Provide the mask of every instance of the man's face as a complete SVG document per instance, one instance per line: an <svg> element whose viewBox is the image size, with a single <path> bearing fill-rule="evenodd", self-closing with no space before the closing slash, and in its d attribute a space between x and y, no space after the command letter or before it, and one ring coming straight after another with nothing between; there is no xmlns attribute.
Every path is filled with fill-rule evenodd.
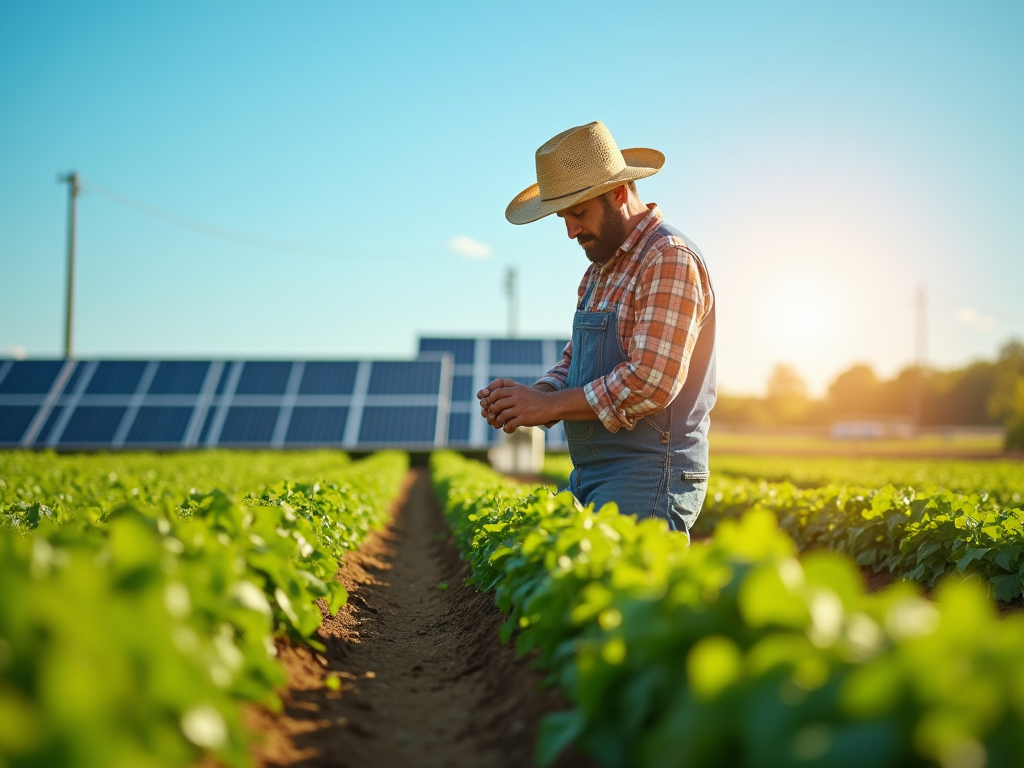
<svg viewBox="0 0 1024 768"><path fill-rule="evenodd" d="M556 215L565 221L568 237L577 240L589 260L594 263L603 264L610 260L625 240L627 234L623 218L610 200L611 193L606 193L559 212Z"/></svg>

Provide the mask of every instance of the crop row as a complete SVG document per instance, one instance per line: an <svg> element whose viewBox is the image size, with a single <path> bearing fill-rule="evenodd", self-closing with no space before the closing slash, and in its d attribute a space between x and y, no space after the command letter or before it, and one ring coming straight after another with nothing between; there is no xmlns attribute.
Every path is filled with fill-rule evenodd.
<svg viewBox="0 0 1024 768"><path fill-rule="evenodd" d="M779 483L788 482L802 488L814 488L829 485L841 485L875 489L888 485L914 488L919 495L928 495L943 490L966 495L977 494L1004 506L1020 506L1024 498L1024 463L1017 461L972 461L945 459L920 459L892 458L888 459L817 457L780 457L725 455L712 457L713 474Z"/></svg>
<svg viewBox="0 0 1024 768"><path fill-rule="evenodd" d="M821 551L797 559L795 547L766 509L751 509L737 519L723 519L710 539L690 545L656 518L638 522L609 505L601 510L579 509L570 495L529 490L452 454L436 454L431 462L435 487L457 541L471 563L475 584L495 591L497 603L509 616L504 628L522 652L537 650L539 663L564 690L573 708L546 720L537 745L539 760L548 764L567 743L576 741L607 766L830 766L1017 765L1024 746L1024 615L998 619L981 585L967 581L943 582L930 602L909 582L866 595L856 565L844 555Z"/></svg>
<svg viewBox="0 0 1024 768"><path fill-rule="evenodd" d="M710 534L723 519L737 518L754 507L770 510L801 551L827 549L848 554L861 566L933 586L941 576L955 574L982 579L997 600L1010 601L1024 593L1024 510L1013 482L1020 470L1008 464L1000 470L963 462L938 462L932 479L920 482L924 490L889 483L873 487L836 484L805 488L788 481L771 482L730 474L730 469L712 474L703 508L694 530L695 535ZM817 477L828 468L842 479L862 475L881 480L893 476L908 479L899 466L888 474L870 462L861 474L859 462L818 462L809 469L805 458L785 462L796 477ZM755 476L757 466L782 468L782 463L738 457L717 460L735 471L738 462ZM564 484L571 466L557 458L549 463L547 471ZM975 480L987 479L998 491L976 490L965 484L972 474ZM944 490L940 481L955 481L948 484L967 490ZM920 463L914 463L915 472L922 471Z"/></svg>
<svg viewBox="0 0 1024 768"><path fill-rule="evenodd" d="M253 455L196 454L176 457L40 457L6 453L0 526L0 764L14 768L57 765L138 768L195 764L204 752L233 767L248 764L248 736L241 722L240 701L257 702L275 710L281 706L275 691L284 681L273 636L288 634L319 648L315 636L324 610L334 613L348 598L334 577L341 557L385 519L408 464L404 454L387 453L352 464L336 454L274 456L276 483L271 466Z"/></svg>
<svg viewBox="0 0 1024 768"><path fill-rule="evenodd" d="M996 599L1007 601L1021 596L1024 583L1024 512L1021 508L1003 507L982 495L938 491L919 497L914 488L899 488L889 485L879 488L861 488L833 485L803 490L789 483L755 482L724 477L712 483L696 530L709 531L727 518L734 518L755 507L770 510L801 550L828 549L850 555L859 565L932 586L943 576L954 574L982 579Z"/></svg>

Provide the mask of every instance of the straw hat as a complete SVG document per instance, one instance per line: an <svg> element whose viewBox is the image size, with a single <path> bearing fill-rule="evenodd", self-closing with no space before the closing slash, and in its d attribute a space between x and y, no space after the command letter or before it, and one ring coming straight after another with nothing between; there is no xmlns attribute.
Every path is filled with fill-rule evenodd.
<svg viewBox="0 0 1024 768"><path fill-rule="evenodd" d="M666 158L657 150L645 148L631 148L620 151L606 126L598 120L587 125L574 127L555 136L536 151L536 169L538 183L532 185L515 197L506 208L505 216L512 224L526 224L593 198L624 183L652 175L660 170Z"/></svg>

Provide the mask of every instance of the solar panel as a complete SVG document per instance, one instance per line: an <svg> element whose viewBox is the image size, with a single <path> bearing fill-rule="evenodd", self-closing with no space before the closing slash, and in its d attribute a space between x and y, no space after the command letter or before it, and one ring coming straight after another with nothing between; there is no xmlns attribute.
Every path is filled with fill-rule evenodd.
<svg viewBox="0 0 1024 768"><path fill-rule="evenodd" d="M371 395L419 395L438 394L440 390L441 363L437 361L414 361L408 362L384 361L374 363L372 369L367 393Z"/></svg>
<svg viewBox="0 0 1024 768"><path fill-rule="evenodd" d="M199 394L210 366L210 361L164 361L159 363L157 370L148 390L149 395L158 395Z"/></svg>
<svg viewBox="0 0 1024 768"><path fill-rule="evenodd" d="M143 361L101 361L86 388L86 394L93 395L129 395L135 392L147 364Z"/></svg>
<svg viewBox="0 0 1024 768"><path fill-rule="evenodd" d="M490 343L490 364L540 365L544 363L543 341L539 340L511 339L492 339Z"/></svg>
<svg viewBox="0 0 1024 768"><path fill-rule="evenodd" d="M197 440L198 444L201 445L205 444L207 440L214 420L216 415L216 409L211 408L207 413L204 419L204 422Z"/></svg>
<svg viewBox="0 0 1024 768"><path fill-rule="evenodd" d="M0 407L0 444L18 444L31 423L39 408L37 405L9 405Z"/></svg>
<svg viewBox="0 0 1024 768"><path fill-rule="evenodd" d="M0 361L0 445L58 446L77 450L159 447L234 446L278 448L285 446L339 446L349 449L393 446L421 450L450 443L465 448L486 448L496 436L479 415L474 393L499 374L531 384L557 359L558 343L551 339L458 339L421 339L419 360L354 361L86 360Z"/></svg>
<svg viewBox="0 0 1024 768"><path fill-rule="evenodd" d="M56 405L50 412L35 439L35 445L45 445L48 440L53 429L62 414L64 409L62 405Z"/></svg>
<svg viewBox="0 0 1024 768"><path fill-rule="evenodd" d="M293 410L285 440L286 444L298 444L302 443L315 444L340 444L344 439L349 407L297 407Z"/></svg>
<svg viewBox="0 0 1024 768"><path fill-rule="evenodd" d="M225 364L215 390L215 394L219 395L223 394L226 388L226 384L231 372L232 366L231 364Z"/></svg>
<svg viewBox="0 0 1024 768"><path fill-rule="evenodd" d="M59 445L74 444L99 444L111 442L124 414L127 409L125 406L80 406L75 409L62 433L59 437Z"/></svg>
<svg viewBox="0 0 1024 768"><path fill-rule="evenodd" d="M455 365L473 364L475 355L475 339L452 339L430 338L420 338L419 353L430 352L447 352L452 353Z"/></svg>
<svg viewBox="0 0 1024 768"><path fill-rule="evenodd" d="M459 375L461 376L454 376L452 382L452 389L451 400L461 402L467 401L470 402L476 402L475 394L477 390L473 384L473 376Z"/></svg>
<svg viewBox="0 0 1024 768"><path fill-rule="evenodd" d="M351 395L354 389L356 374L358 366L358 362L332 362L312 361L306 363L305 369L299 390L299 395Z"/></svg>
<svg viewBox="0 0 1024 768"><path fill-rule="evenodd" d="M457 356L453 373L450 429L461 430L468 419L469 437L464 445L483 448L494 443L497 434L478 414L474 393L496 378L507 378L531 386L560 360L566 341L553 339L421 338L419 347L420 353L435 350L450 351ZM564 441L561 430L557 427L547 433L548 442L561 448ZM453 431L450 441L456 440Z"/></svg>
<svg viewBox="0 0 1024 768"><path fill-rule="evenodd" d="M65 394L70 394L75 390L81 377L87 366L85 363L76 363L62 391Z"/></svg>
<svg viewBox="0 0 1024 768"><path fill-rule="evenodd" d="M243 369L235 391L235 395L284 395L292 365L292 362L246 362Z"/></svg>
<svg viewBox="0 0 1024 768"><path fill-rule="evenodd" d="M50 391L65 361L14 361L11 368L0 384L0 394L45 394Z"/></svg>
<svg viewBox="0 0 1024 768"><path fill-rule="evenodd" d="M448 438L448 443L465 443L469 441L470 437L470 414L452 412L449 417Z"/></svg>
<svg viewBox="0 0 1024 768"><path fill-rule="evenodd" d="M437 408L426 406L385 407L369 406L364 409L359 434L359 443L364 444L406 443L433 444L436 430Z"/></svg>
<svg viewBox="0 0 1024 768"><path fill-rule="evenodd" d="M193 411L193 407L165 407L141 406L138 411L125 440L126 443L178 444L183 440Z"/></svg>
<svg viewBox="0 0 1024 768"><path fill-rule="evenodd" d="M257 444L269 443L273 435L279 411L279 407L247 406L233 406L229 410L219 437L219 443Z"/></svg>

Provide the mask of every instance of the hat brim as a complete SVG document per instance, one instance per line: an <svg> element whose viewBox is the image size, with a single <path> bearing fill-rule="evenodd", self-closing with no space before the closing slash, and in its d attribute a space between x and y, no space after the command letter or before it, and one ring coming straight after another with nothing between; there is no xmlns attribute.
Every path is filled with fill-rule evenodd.
<svg viewBox="0 0 1024 768"><path fill-rule="evenodd" d="M514 198L506 208L505 217L510 223L518 225L530 223L598 196L624 183L653 175L663 167L665 160L664 154L657 150L646 148L629 148L621 151L626 167L612 178L604 182L568 196L546 201L541 199L538 184L533 184Z"/></svg>

